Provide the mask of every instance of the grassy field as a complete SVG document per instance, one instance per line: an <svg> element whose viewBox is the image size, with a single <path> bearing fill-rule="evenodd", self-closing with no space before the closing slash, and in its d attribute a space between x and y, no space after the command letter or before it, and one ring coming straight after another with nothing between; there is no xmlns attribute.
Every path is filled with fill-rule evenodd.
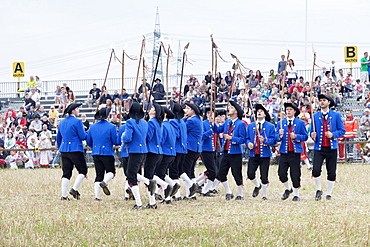
<svg viewBox="0 0 370 247"><path fill-rule="evenodd" d="M276 165L270 168L269 201L262 201L261 197L253 198L251 194L254 187L250 181L245 181L245 201L225 201L223 187L219 187L221 194L212 198L198 197L198 201L182 201L160 206L157 210L129 211L135 203L124 201L123 186L123 173L121 169L117 171L117 177L108 184L112 194L109 198L102 193L102 201L94 201L93 184L95 173L93 169L89 169L89 178L83 182L80 188L81 200L60 201L60 169L12 170L0 170L0 203L2 210L0 214L0 246L7 246L370 246L370 174L368 165L339 165L337 182L330 202L325 200L326 179L323 179L324 201L314 201L315 190L314 183L310 176L310 172L302 168L301 202L292 202L291 197L284 202L280 199L285 187L278 181ZM141 185L143 204L148 203L147 194ZM230 178L232 190L236 193L236 186ZM197 168L198 173L204 169ZM327 177L325 172L323 178Z"/></svg>

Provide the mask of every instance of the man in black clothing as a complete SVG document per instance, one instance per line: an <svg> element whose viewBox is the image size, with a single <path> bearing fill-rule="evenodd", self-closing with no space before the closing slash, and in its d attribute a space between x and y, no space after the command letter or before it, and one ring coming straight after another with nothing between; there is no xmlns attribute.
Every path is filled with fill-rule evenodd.
<svg viewBox="0 0 370 247"><path fill-rule="evenodd" d="M152 94L154 99L157 100L163 100L165 95L165 92L163 84L162 84L160 79L158 77L155 81L156 83L153 87L153 89Z"/></svg>

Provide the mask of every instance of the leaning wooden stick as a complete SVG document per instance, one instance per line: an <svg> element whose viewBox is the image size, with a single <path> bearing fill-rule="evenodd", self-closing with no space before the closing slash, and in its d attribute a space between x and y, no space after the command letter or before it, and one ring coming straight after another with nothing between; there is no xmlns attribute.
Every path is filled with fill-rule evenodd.
<svg viewBox="0 0 370 247"><path fill-rule="evenodd" d="M122 102L123 98L124 82L124 64L125 50L123 50L122 61L121 60L122 66L122 73L121 77L122 75L121 90L120 98L120 102L119 106L120 104L119 120L119 125L123 124L122 123L122 110L123 106Z"/></svg>
<svg viewBox="0 0 370 247"><path fill-rule="evenodd" d="M310 92L310 104L311 116L311 120L313 128L312 132L316 132L315 128L313 112L315 110L312 108L313 92L314 76L314 72L316 61L316 52L314 52L314 56L312 72L312 78Z"/></svg>
<svg viewBox="0 0 370 247"><path fill-rule="evenodd" d="M288 52L286 64L285 68L283 72L283 77L281 81L282 81L281 90L281 94L280 111L280 129L282 129L283 112L284 98L284 93L285 81L287 68L289 60L290 52L290 50L288 50Z"/></svg>
<svg viewBox="0 0 370 247"><path fill-rule="evenodd" d="M141 50L140 55L138 66L136 80L134 92L133 99L136 99L134 100L138 101L136 97L137 97L138 86L138 82L140 70L141 62L143 54L143 52L145 45L145 37L144 35L142 42Z"/></svg>
<svg viewBox="0 0 370 247"><path fill-rule="evenodd" d="M185 61L186 56L186 52L189 46L190 42L184 47L183 58L182 63L182 67L180 81L180 88L179 97L181 97L182 89L183 76ZM180 100L179 98L179 102L180 104Z"/></svg>
<svg viewBox="0 0 370 247"><path fill-rule="evenodd" d="M112 57L114 53L114 49L112 49L110 56L110 57L106 73L102 88L105 87L106 82L110 66ZM102 93L101 93L97 101L96 106L96 112L98 112L101 98L102 97Z"/></svg>
<svg viewBox="0 0 370 247"><path fill-rule="evenodd" d="M168 109L168 102L169 100L168 101L169 86L168 88L169 82L168 73L169 65L170 51L171 53L170 45L168 45L167 55L166 68L166 106Z"/></svg>

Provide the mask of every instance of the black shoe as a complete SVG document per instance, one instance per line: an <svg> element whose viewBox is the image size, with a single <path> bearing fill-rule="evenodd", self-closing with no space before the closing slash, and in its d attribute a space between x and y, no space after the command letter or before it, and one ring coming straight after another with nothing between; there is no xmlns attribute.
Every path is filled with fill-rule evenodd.
<svg viewBox="0 0 370 247"><path fill-rule="evenodd" d="M197 200L196 196L193 196L188 199L192 200Z"/></svg>
<svg viewBox="0 0 370 247"><path fill-rule="evenodd" d="M61 200L65 200L68 201L71 200L67 197L61 197Z"/></svg>
<svg viewBox="0 0 370 247"><path fill-rule="evenodd" d="M106 183L103 181L101 183L100 181L100 185L99 183L100 187L104 190L103 191L106 195L110 195L110 192L108 188Z"/></svg>
<svg viewBox="0 0 370 247"><path fill-rule="evenodd" d="M131 199L129 197L125 197L124 199L125 201L129 201Z"/></svg>
<svg viewBox="0 0 370 247"><path fill-rule="evenodd" d="M168 185L166 189L164 191L164 196L165 198L169 197L172 193L173 187L170 185Z"/></svg>
<svg viewBox="0 0 370 247"><path fill-rule="evenodd" d="M80 198L80 193L76 190L75 190L72 188L69 193L77 200L81 199Z"/></svg>
<svg viewBox="0 0 370 247"><path fill-rule="evenodd" d="M202 186L198 186L197 191L196 189L196 193L197 193L201 194L202 190Z"/></svg>
<svg viewBox="0 0 370 247"><path fill-rule="evenodd" d="M97 198L93 199L96 201L101 201L101 199Z"/></svg>
<svg viewBox="0 0 370 247"><path fill-rule="evenodd" d="M260 189L261 191L262 186L261 183L259 187L255 187L252 194L252 197L257 197L259 193Z"/></svg>
<svg viewBox="0 0 370 247"><path fill-rule="evenodd" d="M232 194L226 194L225 198L226 200L230 200L234 198L234 195Z"/></svg>
<svg viewBox="0 0 370 247"><path fill-rule="evenodd" d="M185 196L181 199L185 201L190 200L188 199L190 198Z"/></svg>
<svg viewBox="0 0 370 247"><path fill-rule="evenodd" d="M326 195L326 200L331 200L332 199L331 195Z"/></svg>
<svg viewBox="0 0 370 247"><path fill-rule="evenodd" d="M150 179L149 182L148 189L151 195L155 194L156 189L157 185L156 187L156 181L152 179Z"/></svg>
<svg viewBox="0 0 370 247"><path fill-rule="evenodd" d="M300 201L300 198L298 196L294 196L292 200L293 201Z"/></svg>
<svg viewBox="0 0 370 247"><path fill-rule="evenodd" d="M234 199L237 200L244 200L244 197L240 196L238 196Z"/></svg>
<svg viewBox="0 0 370 247"><path fill-rule="evenodd" d="M202 196L207 197L215 197L215 195L211 194L211 193L209 190L208 192L203 194L202 192L201 194Z"/></svg>
<svg viewBox="0 0 370 247"><path fill-rule="evenodd" d="M162 201L163 199L163 197L159 194L155 193L154 196L155 194L155 200L157 200Z"/></svg>
<svg viewBox="0 0 370 247"><path fill-rule="evenodd" d="M172 203L171 200L163 200L163 201L159 203L161 204L171 204Z"/></svg>
<svg viewBox="0 0 370 247"><path fill-rule="evenodd" d="M312 171L313 169L312 165L311 167L307 168L309 171Z"/></svg>
<svg viewBox="0 0 370 247"><path fill-rule="evenodd" d="M152 205L148 204L144 209L157 209L157 204Z"/></svg>
<svg viewBox="0 0 370 247"><path fill-rule="evenodd" d="M172 189L170 197L171 195L171 197L175 196L175 195L178 191L181 186L180 184L176 183L175 184Z"/></svg>
<svg viewBox="0 0 370 247"><path fill-rule="evenodd" d="M219 192L215 189L213 190L211 190L210 193L214 194L218 194Z"/></svg>
<svg viewBox="0 0 370 247"><path fill-rule="evenodd" d="M317 201L321 200L322 194L323 194L322 190L318 190L316 191L315 200Z"/></svg>
<svg viewBox="0 0 370 247"><path fill-rule="evenodd" d="M137 210L142 208L142 206L135 205L132 209L131 207L131 210Z"/></svg>
<svg viewBox="0 0 370 247"><path fill-rule="evenodd" d="M288 190L286 188L285 192L284 192L282 197L281 198L282 200L286 200L293 191L292 189Z"/></svg>
<svg viewBox="0 0 370 247"><path fill-rule="evenodd" d="M173 196L172 199L174 201L181 201L182 199L182 197L177 197Z"/></svg>
<svg viewBox="0 0 370 247"><path fill-rule="evenodd" d="M193 184L189 189L189 197L192 197L196 192L198 188L199 187L197 183L193 183Z"/></svg>
<svg viewBox="0 0 370 247"><path fill-rule="evenodd" d="M129 197L128 196L128 200L135 200L135 198L130 187L129 186L126 190L126 194L127 193Z"/></svg>
<svg viewBox="0 0 370 247"><path fill-rule="evenodd" d="M268 200L267 197L263 196L262 199L263 200Z"/></svg>

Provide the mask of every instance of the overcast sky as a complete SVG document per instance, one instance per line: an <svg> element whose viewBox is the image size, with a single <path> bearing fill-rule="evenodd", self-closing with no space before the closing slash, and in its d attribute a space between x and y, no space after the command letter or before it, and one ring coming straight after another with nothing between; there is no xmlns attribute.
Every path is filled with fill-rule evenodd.
<svg viewBox="0 0 370 247"><path fill-rule="evenodd" d="M232 61L230 53L235 54L246 67L256 70L266 71L276 69L281 54L286 54L287 45L298 69L312 68L312 43L319 57L317 63L322 66L334 59L340 67L350 67L344 61L344 46L354 45L358 46L358 60L369 47L370 33L368 29L367 13L370 9L370 1L366 0L339 1L335 0L308 0L307 37L307 60L305 63L305 18L306 0L274 0L254 1L246 0L234 1L216 0L210 1L190 0L186 1L154 0L129 1L117 0L0 0L0 81L17 81L12 76L12 62L25 62L26 80L31 75L38 75L44 80L50 80L104 78L108 63L112 44L119 58L122 58L122 48L127 44L126 52L130 55L139 56L142 34L147 34L145 58L151 68L151 53L153 46L152 42L157 5L160 13L160 26L162 34L172 39L171 46L175 56L170 62L170 74L176 74L178 68L176 61L180 40L182 53L184 45L189 41L188 58L194 61L193 65L185 64L185 74L204 74L211 69L211 44L208 30L212 31L216 43L221 50L221 54L225 60ZM136 76L138 62L126 59L125 76ZM120 63L112 61L109 77L119 78L121 74ZM219 61L219 70L224 74L233 64Z"/></svg>

